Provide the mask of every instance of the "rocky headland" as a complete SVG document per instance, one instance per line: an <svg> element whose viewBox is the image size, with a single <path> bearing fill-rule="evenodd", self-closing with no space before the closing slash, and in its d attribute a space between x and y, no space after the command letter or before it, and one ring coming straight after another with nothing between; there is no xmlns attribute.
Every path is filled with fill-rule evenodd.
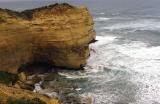
<svg viewBox="0 0 160 104"><path fill-rule="evenodd" d="M25 11L21 12L16 12L9 10L4 9L0 9L0 70L9 72L16 73L20 67L27 64L31 64L35 62L48 63L58 67L61 67L74 69L78 69L84 66L89 55L89 43L95 39L95 32L93 28L93 21L92 17L86 7L80 6L82 7L76 7L63 3L65 4L56 4L40 8Z"/></svg>
<svg viewBox="0 0 160 104"><path fill-rule="evenodd" d="M57 67L69 69L79 69L83 68L90 53L89 44L95 40L94 23L92 17L87 8L83 6L77 7L64 3L62 4L56 4L34 9L30 10L26 10L21 12L18 12L6 9L0 9L0 74L4 77L0 77L0 82L6 85L0 85L0 100L5 104L9 98L14 98L12 99L21 98L34 99L34 97L44 101L48 104L56 104L61 103L56 99L48 100L49 98L45 96L37 94L26 90L33 90L34 84L37 83L43 79L44 80L43 86L48 87L45 83L49 83L49 81L58 80L57 84L51 86L56 90L57 88L57 93L62 90L61 83L64 88L68 81L62 82L64 78L60 76L56 77L58 75L52 72L51 75L46 75L52 79L48 81L48 77L44 78L36 77L35 80L31 79L29 80L27 75L25 71L29 71L33 72L32 67L34 67L34 64L38 66L42 64ZM47 73L47 70L42 71ZM70 87L70 84L67 86Z"/></svg>

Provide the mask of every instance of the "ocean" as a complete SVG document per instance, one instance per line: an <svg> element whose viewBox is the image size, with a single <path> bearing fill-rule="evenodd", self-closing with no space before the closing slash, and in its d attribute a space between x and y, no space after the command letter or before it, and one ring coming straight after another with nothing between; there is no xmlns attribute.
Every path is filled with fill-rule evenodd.
<svg viewBox="0 0 160 104"><path fill-rule="evenodd" d="M65 76L69 79L85 79L85 81L79 81L79 93L84 96L89 96L93 98L94 104L160 104L160 5L160 0L59 0L45 1L7 2L3 2L0 0L0 7L13 9L19 11L49 4L56 2L67 2L76 5L86 5L90 10L95 22L95 28L97 36L96 38L98 41L90 45L91 50L92 49L90 58L87 60L87 64L85 67L85 71L63 71L58 73Z"/></svg>

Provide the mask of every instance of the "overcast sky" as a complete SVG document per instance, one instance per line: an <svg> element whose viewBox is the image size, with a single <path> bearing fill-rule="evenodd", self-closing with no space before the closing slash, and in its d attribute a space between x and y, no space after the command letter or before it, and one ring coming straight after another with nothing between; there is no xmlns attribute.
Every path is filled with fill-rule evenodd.
<svg viewBox="0 0 160 104"><path fill-rule="evenodd" d="M0 0L1 1L29 1L27 0ZM32 0L33 1L35 0ZM30 0L30 1L31 1L31 0Z"/></svg>
<svg viewBox="0 0 160 104"><path fill-rule="evenodd" d="M143 10L145 8L149 9L156 8L156 9L160 14L160 0L0 0L0 8L6 8L19 11L23 10L28 9L34 8L51 4L58 2L65 2L75 5L73 4L80 5L85 5L89 8L93 10L94 9L99 10L104 9L109 11L114 9L115 10L119 11L120 10L136 10L141 9ZM148 13L151 13L149 10ZM17 1L19 2L14 2ZM26 1L28 2L23 2Z"/></svg>

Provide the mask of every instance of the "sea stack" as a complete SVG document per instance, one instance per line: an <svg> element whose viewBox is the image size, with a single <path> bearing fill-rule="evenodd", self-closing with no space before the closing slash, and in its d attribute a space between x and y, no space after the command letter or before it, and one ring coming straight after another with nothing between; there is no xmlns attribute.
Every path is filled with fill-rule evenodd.
<svg viewBox="0 0 160 104"><path fill-rule="evenodd" d="M30 63L39 62L49 63L57 67L61 67L74 69L78 69L85 65L86 61L89 56L90 51L89 50L89 43L95 39L94 23L92 17L87 8L83 6L79 7L72 6L68 4L64 3L62 4L56 4L44 7L34 9L30 10L26 10L21 12L17 12L5 9L0 9L0 70L9 72L13 73L17 73L18 69L23 65Z"/></svg>

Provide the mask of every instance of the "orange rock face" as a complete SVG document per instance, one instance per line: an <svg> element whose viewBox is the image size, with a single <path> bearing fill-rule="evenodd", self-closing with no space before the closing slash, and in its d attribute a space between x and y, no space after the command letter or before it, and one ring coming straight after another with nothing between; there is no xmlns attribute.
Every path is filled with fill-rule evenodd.
<svg viewBox="0 0 160 104"><path fill-rule="evenodd" d="M56 4L48 6L31 10L27 10L20 13L7 10L0 9L0 70L16 73L18 68L27 63L38 62L46 62L50 63L55 66L69 68L78 69L85 64L87 59L89 55L89 43L95 39L94 23L92 17L86 7L76 7L66 4Z"/></svg>

